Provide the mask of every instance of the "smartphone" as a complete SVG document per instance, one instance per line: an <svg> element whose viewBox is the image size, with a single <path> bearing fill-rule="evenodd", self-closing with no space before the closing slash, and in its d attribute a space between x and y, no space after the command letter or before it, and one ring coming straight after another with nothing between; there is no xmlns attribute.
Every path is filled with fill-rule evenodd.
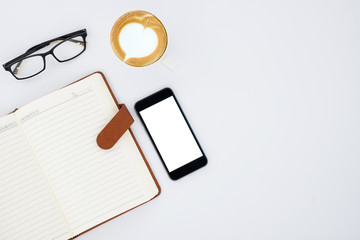
<svg viewBox="0 0 360 240"><path fill-rule="evenodd" d="M185 116L173 92L170 88L165 88L139 101L135 104L135 108L151 139L169 175L171 179L176 180L206 165L207 163L207 159Z"/></svg>

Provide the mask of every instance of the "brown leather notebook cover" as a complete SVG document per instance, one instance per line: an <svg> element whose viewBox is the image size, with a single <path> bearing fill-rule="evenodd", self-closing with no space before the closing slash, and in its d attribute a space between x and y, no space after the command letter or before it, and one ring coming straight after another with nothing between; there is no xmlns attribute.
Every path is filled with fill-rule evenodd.
<svg viewBox="0 0 360 240"><path fill-rule="evenodd" d="M119 110L106 126L102 130L97 137L97 143L99 147L105 150L111 149L122 136L130 127L134 121L125 104L121 104L117 106L119 106Z"/></svg>
<svg viewBox="0 0 360 240"><path fill-rule="evenodd" d="M107 220L77 235L70 239L74 239L79 236L115 218L129 211L150 201L160 195L161 191L161 190L160 186L151 169L133 133L129 127L128 131L129 130L135 143L136 143L138 149L156 185L158 189L158 194L156 195L151 199L139 205L124 212L120 213L114 217ZM112 123L119 124L118 133L122 135L121 133L126 127L131 125L129 118L127 118L126 119L126 114L122 115L122 116L125 116L125 121L121 121L121 117L120 115L120 118L115 118L118 120L115 122L111 121ZM103 73L98 71L91 74L79 80L74 82L74 83L86 78L92 75L97 73L101 75L109 90L115 102L119 109L120 110L123 105L118 103ZM118 139L117 140L115 136L115 139L110 137L110 145L114 145ZM110 128L114 128L114 124L111 125ZM105 146L109 146L109 144L105 144ZM131 116L129 112L128 114ZM115 117L117 116L116 114ZM107 127L109 126L108 124Z"/></svg>

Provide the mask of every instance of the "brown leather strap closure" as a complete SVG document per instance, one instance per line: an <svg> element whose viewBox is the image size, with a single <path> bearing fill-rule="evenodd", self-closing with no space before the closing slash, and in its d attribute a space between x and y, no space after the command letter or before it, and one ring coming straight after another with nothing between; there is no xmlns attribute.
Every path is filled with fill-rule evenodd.
<svg viewBox="0 0 360 240"><path fill-rule="evenodd" d="M121 137L130 127L134 121L127 108L124 104L120 104L119 106L120 108L118 112L110 121L99 134L97 137L97 143L100 148L107 150L107 149L111 149Z"/></svg>

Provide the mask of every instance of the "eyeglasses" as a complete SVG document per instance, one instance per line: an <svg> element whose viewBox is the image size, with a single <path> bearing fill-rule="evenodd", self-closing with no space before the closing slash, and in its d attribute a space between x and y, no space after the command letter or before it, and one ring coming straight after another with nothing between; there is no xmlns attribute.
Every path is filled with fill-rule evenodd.
<svg viewBox="0 0 360 240"><path fill-rule="evenodd" d="M86 48L86 40L87 33L86 28L78 31L65 35L55 38L37 45L29 49L23 54L4 64L3 66L5 70L10 72L17 80L22 80L30 78L40 73L45 70L46 66L46 55L52 55L59 63L65 62L71 60L75 58L84 52ZM43 53L33 54L40 50L53 44L57 44L49 50Z"/></svg>

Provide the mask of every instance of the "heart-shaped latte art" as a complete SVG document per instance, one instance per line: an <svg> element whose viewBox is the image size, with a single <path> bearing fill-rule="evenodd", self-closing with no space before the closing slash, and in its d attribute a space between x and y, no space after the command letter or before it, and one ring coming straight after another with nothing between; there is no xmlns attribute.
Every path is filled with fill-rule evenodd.
<svg viewBox="0 0 360 240"><path fill-rule="evenodd" d="M158 42L158 38L155 32L150 28L144 28L144 26L138 23L130 23L123 27L120 33L119 38L119 43L121 47L125 53L125 57L124 61L130 58L139 58L148 56L156 50Z"/></svg>

